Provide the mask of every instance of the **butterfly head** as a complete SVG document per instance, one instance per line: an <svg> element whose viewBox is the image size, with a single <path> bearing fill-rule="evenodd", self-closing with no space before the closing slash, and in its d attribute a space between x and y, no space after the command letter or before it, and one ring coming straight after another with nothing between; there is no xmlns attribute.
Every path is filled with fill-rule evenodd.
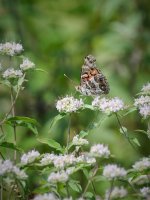
<svg viewBox="0 0 150 200"><path fill-rule="evenodd" d="M93 67L95 64L96 60L94 56L90 55L86 56L84 60L84 64L90 67Z"/></svg>

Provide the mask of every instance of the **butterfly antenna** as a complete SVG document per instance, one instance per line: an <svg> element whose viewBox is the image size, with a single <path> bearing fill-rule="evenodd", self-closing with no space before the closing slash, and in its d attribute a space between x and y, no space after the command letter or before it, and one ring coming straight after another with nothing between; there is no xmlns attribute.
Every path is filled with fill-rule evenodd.
<svg viewBox="0 0 150 200"><path fill-rule="evenodd" d="M76 85L74 81L71 79L65 74L63 75L75 86Z"/></svg>

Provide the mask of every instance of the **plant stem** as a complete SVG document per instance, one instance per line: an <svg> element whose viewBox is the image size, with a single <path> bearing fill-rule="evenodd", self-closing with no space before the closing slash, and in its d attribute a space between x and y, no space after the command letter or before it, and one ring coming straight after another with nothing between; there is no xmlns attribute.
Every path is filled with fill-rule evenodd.
<svg viewBox="0 0 150 200"><path fill-rule="evenodd" d="M69 200L70 194L69 193L68 182L66 182L66 186L67 196Z"/></svg>
<svg viewBox="0 0 150 200"><path fill-rule="evenodd" d="M18 88L16 95L12 104L11 105L10 109L9 110L6 114L4 118L0 121L0 126L5 123L5 122L7 119L7 118L12 111L13 108L18 98L20 90L21 90L21 86L22 86L21 84ZM25 78L25 74L24 73L23 80Z"/></svg>
<svg viewBox="0 0 150 200"><path fill-rule="evenodd" d="M1 180L0 191L0 200L3 200L3 180Z"/></svg>
<svg viewBox="0 0 150 200"><path fill-rule="evenodd" d="M89 179L87 184L82 195L82 197L84 197L90 184L91 182L93 187L94 185L92 181L93 178L96 174L98 170L98 166L96 165L92 175ZM95 191L95 187L92 189L94 189L94 193L97 193Z"/></svg>
<svg viewBox="0 0 150 200"><path fill-rule="evenodd" d="M113 189L114 179L112 179L110 188L108 198L107 200L110 200L111 198L110 199L111 195Z"/></svg>
<svg viewBox="0 0 150 200"><path fill-rule="evenodd" d="M69 116L68 129L67 142L67 153L68 155L69 148L70 136L71 122L71 113Z"/></svg>
<svg viewBox="0 0 150 200"><path fill-rule="evenodd" d="M15 109L14 98L13 93L13 89L11 86L11 105L13 105L12 108L12 116L15 117ZM17 141L16 130L16 126L14 123L13 127L14 137L14 145L16 145ZM14 160L16 163L17 156L17 152L15 149L14 154Z"/></svg>
<svg viewBox="0 0 150 200"><path fill-rule="evenodd" d="M135 151L136 150L137 152L137 150L130 140L129 136L127 134L124 130L121 123L117 113L115 113L117 120L121 130L125 137L128 141L132 147L132 149L133 147Z"/></svg>

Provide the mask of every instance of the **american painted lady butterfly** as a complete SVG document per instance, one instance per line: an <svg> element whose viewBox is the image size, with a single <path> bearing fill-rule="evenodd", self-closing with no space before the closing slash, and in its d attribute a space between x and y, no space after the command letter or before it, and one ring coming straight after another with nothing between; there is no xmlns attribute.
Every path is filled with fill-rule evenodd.
<svg viewBox="0 0 150 200"><path fill-rule="evenodd" d="M83 67L82 65L81 74L81 78L80 85L78 86L76 86L76 90L80 92L81 94L91 96L104 94L108 94L109 92L109 86L107 80L100 70L96 67L96 63L95 65L96 59L91 55L89 55L85 57Z"/></svg>

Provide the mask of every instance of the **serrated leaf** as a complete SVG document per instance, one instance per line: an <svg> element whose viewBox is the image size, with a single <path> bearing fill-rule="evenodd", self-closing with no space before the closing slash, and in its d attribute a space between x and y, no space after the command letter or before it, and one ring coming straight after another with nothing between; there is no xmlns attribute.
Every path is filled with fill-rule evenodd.
<svg viewBox="0 0 150 200"><path fill-rule="evenodd" d="M65 151L64 150L59 143L52 139L46 138L44 138L40 139L42 138L37 138L38 141L42 143L46 144L51 147L61 152Z"/></svg>
<svg viewBox="0 0 150 200"><path fill-rule="evenodd" d="M73 191L80 193L82 190L82 188L79 183L72 181L71 181L67 184L70 186Z"/></svg>
<svg viewBox="0 0 150 200"><path fill-rule="evenodd" d="M84 196L85 198L90 199L95 196L94 195L94 194L90 192L86 192Z"/></svg>
<svg viewBox="0 0 150 200"><path fill-rule="evenodd" d="M37 121L35 119L27 117L19 116L14 116L16 117L11 117L6 120L6 123L12 126L14 126L14 124L20 126L26 127L30 129L35 135L38 135L37 126L39 125Z"/></svg>
<svg viewBox="0 0 150 200"><path fill-rule="evenodd" d="M52 125L53 127L56 123L67 115L66 113L62 113L64 114L59 114L53 118L53 119L50 124L50 130L52 127Z"/></svg>
<svg viewBox="0 0 150 200"><path fill-rule="evenodd" d="M133 138L132 140L137 146L141 146L137 138Z"/></svg>
<svg viewBox="0 0 150 200"><path fill-rule="evenodd" d="M15 145L15 144L7 142L2 142L1 144L0 142L0 146L3 147L11 149L16 150L20 152L23 152L23 150Z"/></svg>

